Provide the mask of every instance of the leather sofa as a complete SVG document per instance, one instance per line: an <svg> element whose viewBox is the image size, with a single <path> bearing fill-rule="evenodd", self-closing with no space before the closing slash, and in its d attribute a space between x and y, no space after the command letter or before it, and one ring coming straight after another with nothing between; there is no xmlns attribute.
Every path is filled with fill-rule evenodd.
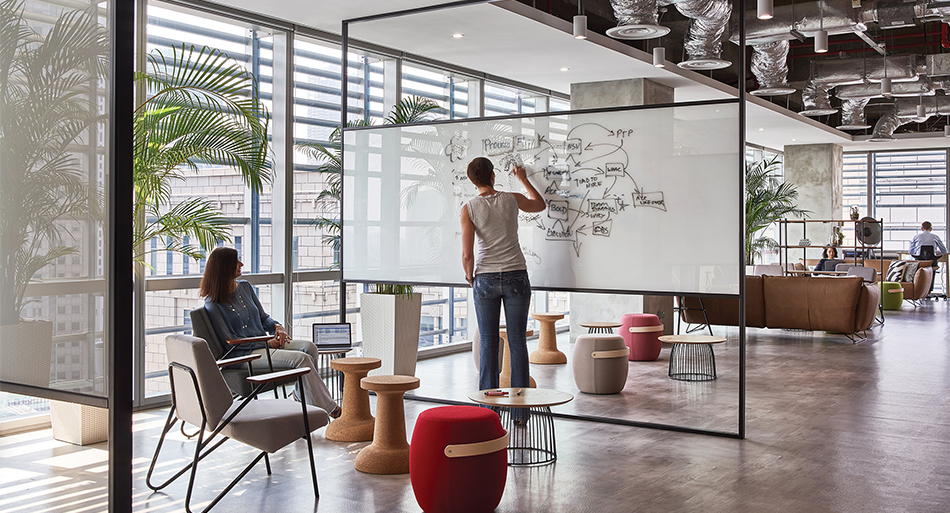
<svg viewBox="0 0 950 513"><path fill-rule="evenodd" d="M746 323L747 327L814 330L851 334L868 329L873 322L880 298L880 287L876 284L867 284L858 276L835 277L746 276ZM688 323L737 326L739 322L739 298L703 298L686 296L678 298L682 320Z"/></svg>

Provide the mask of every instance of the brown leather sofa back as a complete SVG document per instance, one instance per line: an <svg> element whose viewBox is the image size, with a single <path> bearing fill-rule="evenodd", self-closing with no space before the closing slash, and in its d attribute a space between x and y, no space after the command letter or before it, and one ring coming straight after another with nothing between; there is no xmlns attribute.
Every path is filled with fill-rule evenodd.
<svg viewBox="0 0 950 513"><path fill-rule="evenodd" d="M765 276L746 276L746 325L750 327L800 329L853 333L869 328L872 324L880 296L879 286L875 284L864 284L860 277L812 278ZM692 324L703 324L707 321L714 325L738 325L738 298L703 298L702 304L705 308L705 317L698 297L680 297L681 319Z"/></svg>

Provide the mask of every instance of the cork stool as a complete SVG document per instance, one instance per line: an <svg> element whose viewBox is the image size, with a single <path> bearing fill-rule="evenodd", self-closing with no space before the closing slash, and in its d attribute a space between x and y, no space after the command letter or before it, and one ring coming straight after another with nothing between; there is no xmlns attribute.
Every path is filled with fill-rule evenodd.
<svg viewBox="0 0 950 513"><path fill-rule="evenodd" d="M369 396L367 391L361 388L360 380L366 376L368 372L381 366L381 360L377 358L355 357L333 359L330 363L330 368L343 372L344 376L344 387L342 409L342 415L327 426L324 436L329 440L349 442L368 441L373 439L375 421L370 411Z"/></svg>
<svg viewBox="0 0 950 513"><path fill-rule="evenodd" d="M500 342L503 348L503 357L501 367L501 372L499 378L499 388L507 388L511 387L511 357L507 337L506 328L502 327L499 331ZM536 388L537 386L535 379L529 375L529 388ZM526 337L531 337L535 332L529 328L526 332Z"/></svg>
<svg viewBox="0 0 950 513"><path fill-rule="evenodd" d="M536 364L564 364L568 362L565 354L557 349L556 340L556 333L555 322L565 317L563 313L534 313L530 316L540 322L539 348L529 355L529 362Z"/></svg>
<svg viewBox="0 0 950 513"><path fill-rule="evenodd" d="M361 378L361 388L374 391L377 396L377 418L372 443L360 451L355 460L355 467L358 471L375 474L398 474L409 473L409 458L410 446L407 441L403 397L405 392L419 387L420 381L418 377L399 375L382 375Z"/></svg>

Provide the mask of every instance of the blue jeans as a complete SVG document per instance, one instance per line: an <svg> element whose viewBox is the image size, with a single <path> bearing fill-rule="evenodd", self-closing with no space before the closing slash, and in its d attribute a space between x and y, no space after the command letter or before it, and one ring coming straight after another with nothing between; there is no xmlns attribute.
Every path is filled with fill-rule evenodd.
<svg viewBox="0 0 950 513"><path fill-rule="evenodd" d="M527 271L522 270L497 273L482 273L476 275L473 284L473 293L480 339L479 390L498 388L500 371L498 362L500 313L502 304L504 302L507 336L511 358L511 388L529 387L529 368L525 334L530 305L531 289Z"/></svg>

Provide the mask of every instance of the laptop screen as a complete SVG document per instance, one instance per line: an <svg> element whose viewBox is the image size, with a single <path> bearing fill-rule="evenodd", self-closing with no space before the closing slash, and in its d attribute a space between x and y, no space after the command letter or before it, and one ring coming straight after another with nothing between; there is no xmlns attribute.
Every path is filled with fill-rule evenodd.
<svg viewBox="0 0 950 513"><path fill-rule="evenodd" d="M313 343L320 349L338 349L351 347L351 327L349 323L313 323Z"/></svg>

